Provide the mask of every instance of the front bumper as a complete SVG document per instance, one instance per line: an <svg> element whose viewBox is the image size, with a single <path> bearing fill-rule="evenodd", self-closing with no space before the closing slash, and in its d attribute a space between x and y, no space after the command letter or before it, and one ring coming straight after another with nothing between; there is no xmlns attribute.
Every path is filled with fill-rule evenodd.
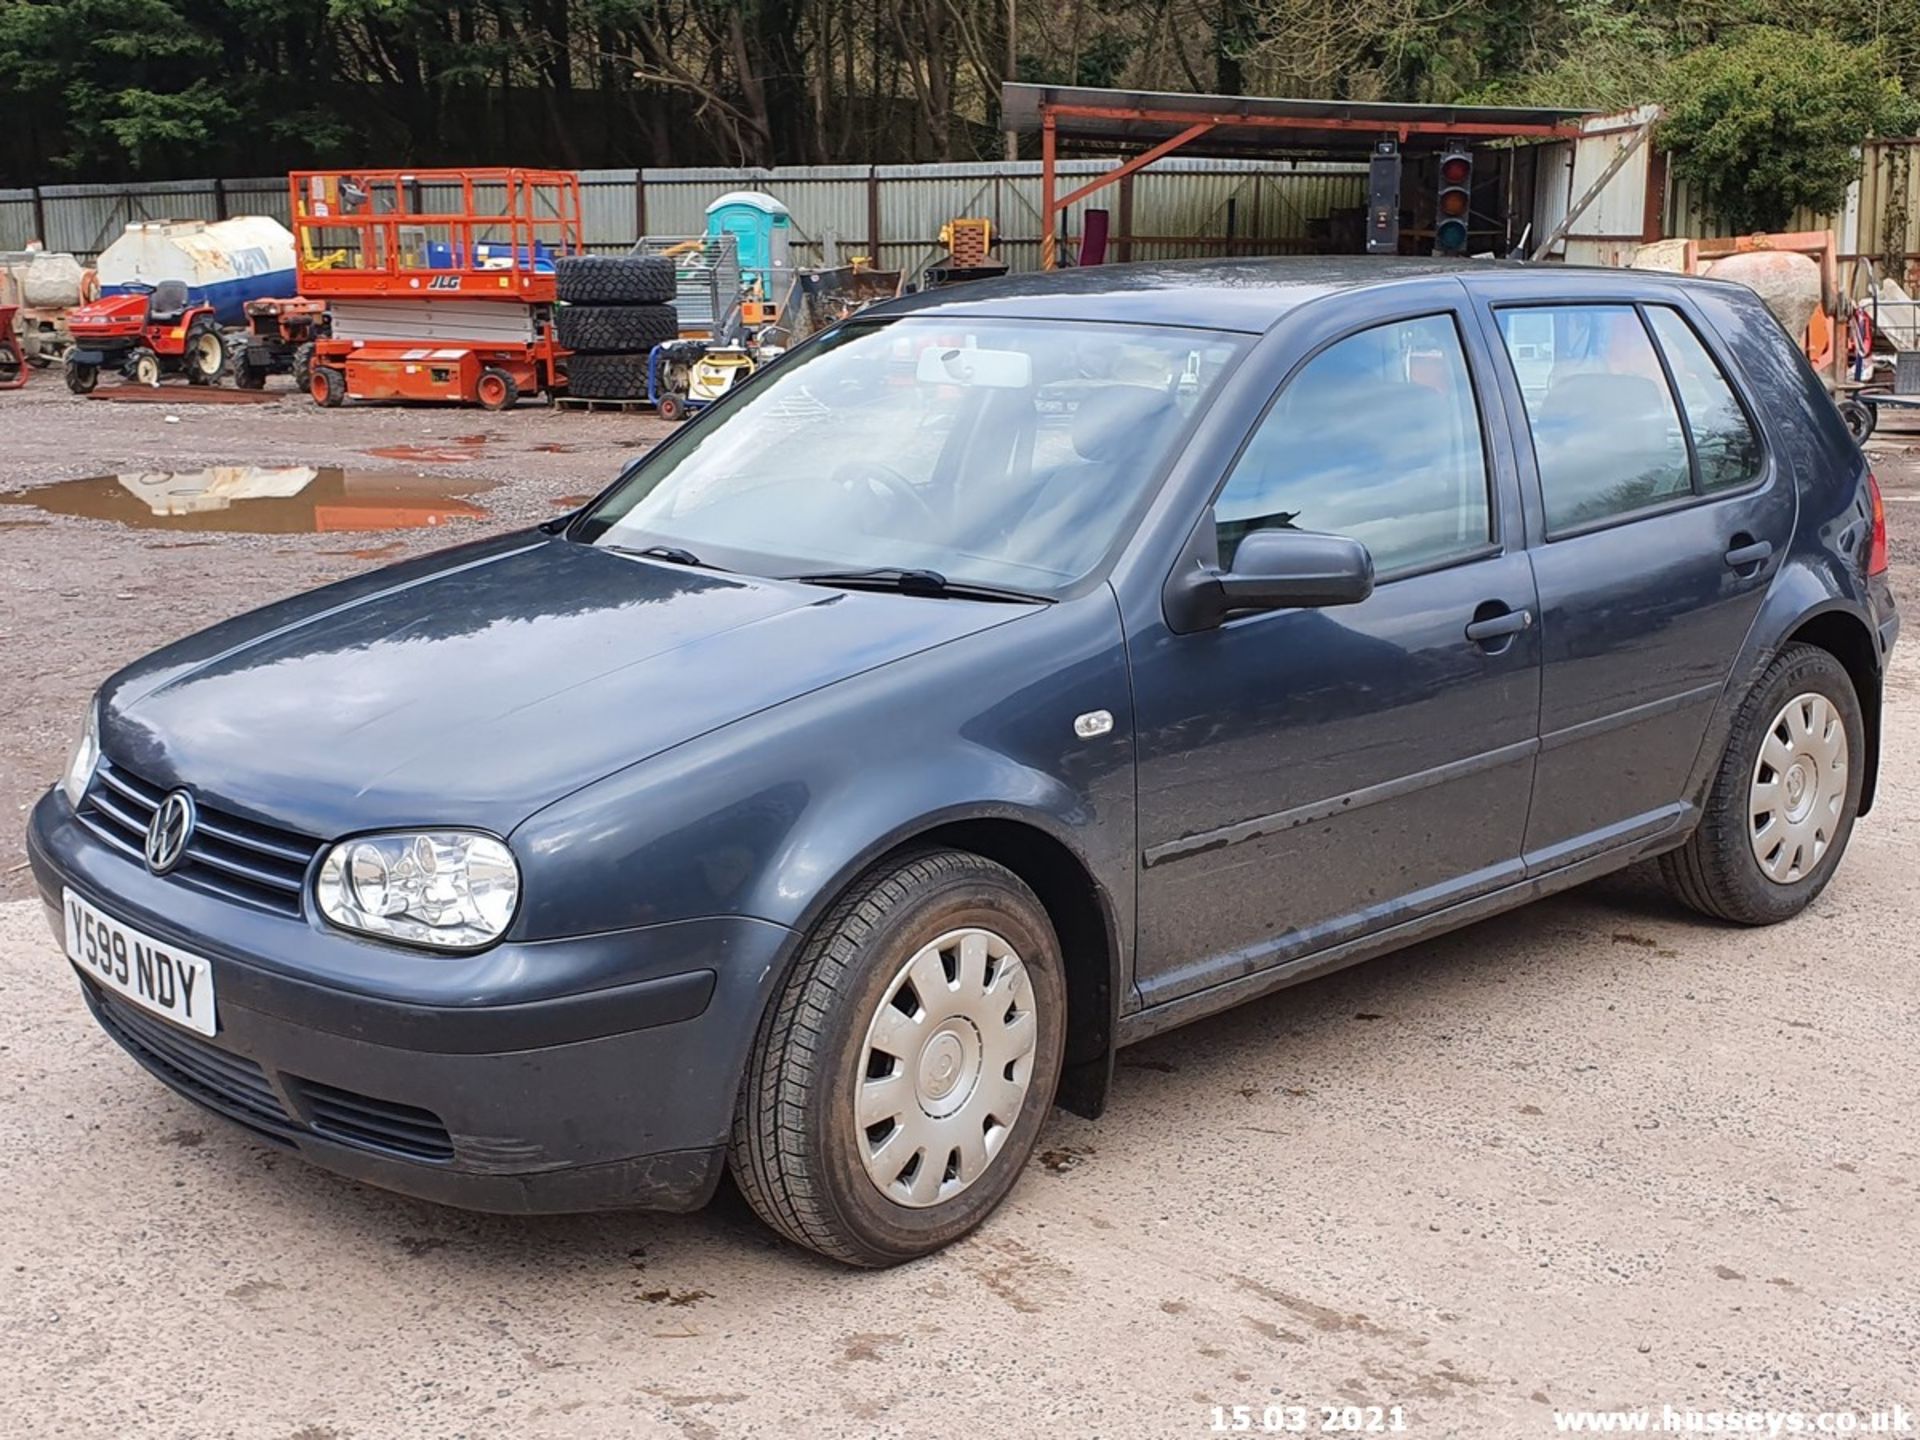
<svg viewBox="0 0 1920 1440"><path fill-rule="evenodd" d="M124 362L136 345L138 337L76 337L66 357L69 363L103 367L116 366Z"/></svg>
<svg viewBox="0 0 1920 1440"><path fill-rule="evenodd" d="M158 1018L79 975L88 1006L107 1033L175 1091L328 1169L393 1190L464 1208L519 1213L622 1208L695 1209L717 1184L737 1089L763 1002L795 936L783 927L749 919L719 918L496 948L475 957L423 955L336 934L311 919L259 912L156 876L93 838L55 791L35 806L28 832L29 857L57 936L64 886L140 929L210 959L219 1027L211 1041Z"/></svg>

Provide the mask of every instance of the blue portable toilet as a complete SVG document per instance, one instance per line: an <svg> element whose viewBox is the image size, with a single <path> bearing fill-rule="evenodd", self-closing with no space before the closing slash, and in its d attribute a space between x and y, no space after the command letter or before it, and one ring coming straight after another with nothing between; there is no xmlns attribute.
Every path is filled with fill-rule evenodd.
<svg viewBox="0 0 1920 1440"><path fill-rule="evenodd" d="M777 303L781 298L773 271L788 269L791 215L784 203L760 192L736 191L722 195L706 208L706 233L710 238L730 234L736 236L743 283L757 278L763 298Z"/></svg>

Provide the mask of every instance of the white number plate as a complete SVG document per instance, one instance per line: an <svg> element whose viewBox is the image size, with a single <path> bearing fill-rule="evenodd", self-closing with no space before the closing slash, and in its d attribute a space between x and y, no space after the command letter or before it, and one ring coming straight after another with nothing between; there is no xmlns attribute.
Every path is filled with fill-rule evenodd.
<svg viewBox="0 0 1920 1440"><path fill-rule="evenodd" d="M154 939L100 911L70 889L62 889L66 955L92 978L150 1012L208 1036L216 1034L216 1019L211 962Z"/></svg>

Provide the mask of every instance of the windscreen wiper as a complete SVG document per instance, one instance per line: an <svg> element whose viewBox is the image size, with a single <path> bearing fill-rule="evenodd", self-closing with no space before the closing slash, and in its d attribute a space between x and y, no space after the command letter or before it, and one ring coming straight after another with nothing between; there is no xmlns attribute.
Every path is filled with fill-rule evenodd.
<svg viewBox="0 0 1920 1440"><path fill-rule="evenodd" d="M606 547L616 553L633 555L685 566L718 570L723 568L703 561L692 552L682 547L662 544L657 544L641 548L614 546Z"/></svg>
<svg viewBox="0 0 1920 1440"><path fill-rule="evenodd" d="M784 577L794 582L840 588L889 591L923 597L972 599L1011 603L1052 603L1049 597L1021 590L950 579L940 572L929 568L876 567L868 569L814 572Z"/></svg>

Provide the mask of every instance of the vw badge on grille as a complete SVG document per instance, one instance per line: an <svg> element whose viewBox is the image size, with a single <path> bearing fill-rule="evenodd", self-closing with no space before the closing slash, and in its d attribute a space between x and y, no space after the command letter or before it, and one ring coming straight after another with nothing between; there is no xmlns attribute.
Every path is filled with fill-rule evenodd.
<svg viewBox="0 0 1920 1440"><path fill-rule="evenodd" d="M195 808L190 796L185 790L175 790L166 795L154 813L145 836L144 857L149 870L156 875L163 875L176 868L184 856L195 827Z"/></svg>

